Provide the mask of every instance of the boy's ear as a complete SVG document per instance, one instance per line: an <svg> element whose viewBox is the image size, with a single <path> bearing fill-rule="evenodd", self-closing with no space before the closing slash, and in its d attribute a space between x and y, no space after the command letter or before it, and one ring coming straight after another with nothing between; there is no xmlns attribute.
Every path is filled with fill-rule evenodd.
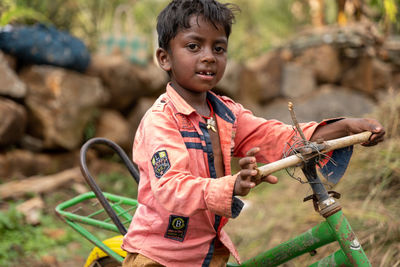
<svg viewBox="0 0 400 267"><path fill-rule="evenodd" d="M161 48L158 48L156 52L156 56L160 67L165 71L168 72L171 70L170 57L168 53L165 49Z"/></svg>

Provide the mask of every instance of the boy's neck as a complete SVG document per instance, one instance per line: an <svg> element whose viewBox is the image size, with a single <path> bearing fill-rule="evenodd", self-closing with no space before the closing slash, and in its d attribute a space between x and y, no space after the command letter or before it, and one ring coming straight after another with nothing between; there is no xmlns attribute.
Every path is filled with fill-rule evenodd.
<svg viewBox="0 0 400 267"><path fill-rule="evenodd" d="M175 84L171 82L171 85L180 96L192 107L201 115L208 116L210 112L210 110L207 103L207 92L200 92L202 93L193 92L180 88L180 86L173 85Z"/></svg>

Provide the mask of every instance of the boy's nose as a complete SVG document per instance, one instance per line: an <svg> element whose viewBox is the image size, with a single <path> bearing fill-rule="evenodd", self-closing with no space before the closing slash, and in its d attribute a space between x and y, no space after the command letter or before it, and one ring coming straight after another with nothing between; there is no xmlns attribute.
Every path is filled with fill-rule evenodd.
<svg viewBox="0 0 400 267"><path fill-rule="evenodd" d="M206 62L211 63L215 62L215 56L212 50L213 49L208 49L208 48L203 50L202 58L202 62Z"/></svg>

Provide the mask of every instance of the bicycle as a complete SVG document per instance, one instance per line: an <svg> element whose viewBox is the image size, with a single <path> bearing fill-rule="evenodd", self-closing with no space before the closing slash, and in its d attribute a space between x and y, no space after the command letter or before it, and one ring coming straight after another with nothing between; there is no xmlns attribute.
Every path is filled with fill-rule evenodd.
<svg viewBox="0 0 400 267"><path fill-rule="evenodd" d="M305 232L254 257L245 261L240 265L228 262L227 267L246 266L277 266L306 253L314 254L317 249L336 241L340 248L332 254L310 265L311 267L320 266L371 266L369 261L361 245L341 209L340 205L336 199L341 196L336 192L327 190L318 175L316 169L321 155L334 150L365 142L370 138L371 132L363 132L363 133L323 142L311 143L307 146L294 149L294 154L275 162L258 167L258 174L257 179L283 169L301 165L302 170L313 192L311 196L304 199L313 201L315 209L325 220ZM88 169L86 163L86 152L93 144L106 144L116 151L122 159L135 181L139 183L139 173L130 160L119 146L105 138L93 138L82 145L80 160L82 174L92 191L81 195L57 205L56 212L65 222L95 245L86 262L85 266L119 266L127 253L120 248L122 237L126 232L125 226L130 223L134 211L138 204L136 200L108 193L101 191ZM97 198L103 208L88 215L81 215L66 209L71 209L87 200L92 200ZM122 234L106 240L101 241L80 224L92 226ZM96 216L106 213L109 217L105 219L97 219Z"/></svg>

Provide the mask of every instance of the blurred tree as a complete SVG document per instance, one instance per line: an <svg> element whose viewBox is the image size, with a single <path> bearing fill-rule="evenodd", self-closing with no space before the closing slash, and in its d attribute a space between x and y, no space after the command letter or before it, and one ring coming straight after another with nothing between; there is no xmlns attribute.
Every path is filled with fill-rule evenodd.
<svg viewBox="0 0 400 267"><path fill-rule="evenodd" d="M339 25L346 25L349 19L351 20L360 21L362 14L363 14L364 4L363 0L337 0L338 10L337 17L337 21Z"/></svg>
<svg viewBox="0 0 400 267"><path fill-rule="evenodd" d="M325 9L324 0L308 0L308 1L310 8L310 13L312 25L315 27L319 27L324 25L325 24L325 20L324 9Z"/></svg>
<svg viewBox="0 0 400 267"><path fill-rule="evenodd" d="M400 2L399 0L398 0L396 4L395 0L384 0L383 3L384 8L385 12L385 20L384 18L385 31L388 35L391 31L393 25L396 26L398 32L400 28L398 17L398 9Z"/></svg>
<svg viewBox="0 0 400 267"><path fill-rule="evenodd" d="M239 61L244 61L256 57L273 47L281 44L294 33L306 26L311 25L319 26L324 24L337 23L346 23L353 15L356 21L360 14L365 14L387 32L400 33L398 9L400 0L338 0L334 1L310 0L221 0L223 2L232 2L238 4L242 11L237 17L237 22L232 33L229 51L231 57ZM70 31L74 35L84 40L93 52L95 50L102 33L112 31L115 8L121 4L127 4L133 6L132 14L135 19L135 31L148 37L155 44L155 28L157 14L170 0L19 0L1 0L0 5L0 22L2 26L8 23L18 23L29 24L37 21L53 23L57 28ZM347 14L353 5L353 13Z"/></svg>
<svg viewBox="0 0 400 267"><path fill-rule="evenodd" d="M12 22L19 21L29 22L30 20L35 21L40 21L50 23L50 20L46 16L39 12L34 9L23 6L20 6L15 3L15 1L9 0L3 0L0 4L0 27L8 24Z"/></svg>
<svg viewBox="0 0 400 267"><path fill-rule="evenodd" d="M244 0L232 0L227 2L232 2L238 4L241 9L241 13L237 15L237 21L233 31L230 43L230 55L239 61L246 61L247 59L256 57L275 46L280 45L300 27L309 22L307 17L302 15L303 12L308 12L302 2L294 0L284 0L274 1L254 0L250 1ZM292 11L292 5L297 2L297 10L295 7L296 16Z"/></svg>

